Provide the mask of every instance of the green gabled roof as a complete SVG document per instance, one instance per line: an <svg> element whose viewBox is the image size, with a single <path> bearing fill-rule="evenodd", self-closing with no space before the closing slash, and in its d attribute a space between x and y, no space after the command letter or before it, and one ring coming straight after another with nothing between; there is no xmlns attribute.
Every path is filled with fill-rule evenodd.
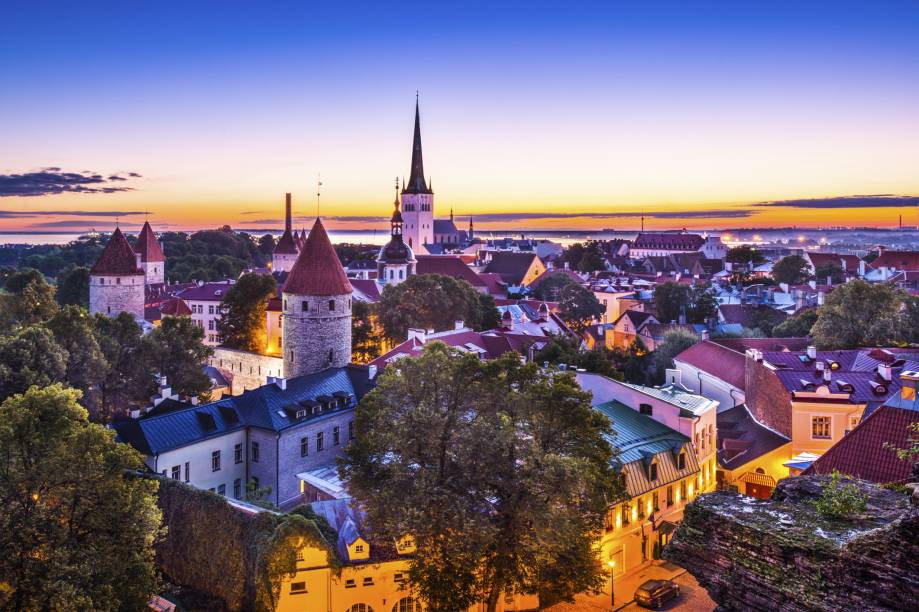
<svg viewBox="0 0 919 612"><path fill-rule="evenodd" d="M691 441L688 437L655 420L651 416L644 415L617 400L613 400L593 407L611 420L615 436L608 437L609 444L620 449L620 461L625 464L652 456L662 452L680 448Z"/></svg>

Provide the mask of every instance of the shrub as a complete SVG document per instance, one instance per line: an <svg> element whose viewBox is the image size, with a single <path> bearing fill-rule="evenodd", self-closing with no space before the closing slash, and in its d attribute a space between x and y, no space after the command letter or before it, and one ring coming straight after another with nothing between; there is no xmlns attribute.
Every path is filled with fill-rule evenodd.
<svg viewBox="0 0 919 612"><path fill-rule="evenodd" d="M827 518L847 519L852 518L866 511L868 495L862 492L853 484L841 484L841 474L834 469L828 484L824 488L821 497L813 502L816 510L822 517Z"/></svg>

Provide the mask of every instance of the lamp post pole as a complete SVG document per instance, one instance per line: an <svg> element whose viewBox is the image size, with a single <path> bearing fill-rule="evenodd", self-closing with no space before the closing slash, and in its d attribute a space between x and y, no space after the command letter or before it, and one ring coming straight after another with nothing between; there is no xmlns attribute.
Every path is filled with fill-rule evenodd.
<svg viewBox="0 0 919 612"><path fill-rule="evenodd" d="M615 560L610 560L606 562L610 569L611 575L610 590L611 588L611 609L615 609L615 604L614 581L614 574Z"/></svg>

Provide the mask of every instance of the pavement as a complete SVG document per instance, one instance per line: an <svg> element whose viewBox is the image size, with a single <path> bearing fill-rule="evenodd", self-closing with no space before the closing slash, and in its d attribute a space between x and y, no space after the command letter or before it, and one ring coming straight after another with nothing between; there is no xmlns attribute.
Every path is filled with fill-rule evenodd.
<svg viewBox="0 0 919 612"><path fill-rule="evenodd" d="M548 608L546 612L607 612L623 610L628 611L643 610L634 601L634 592L645 580L656 579L670 579L680 585L681 595L663 606L659 610L678 610L682 612L712 612L716 606L714 601L710 599L707 593L686 570L674 564L673 563L650 564L615 579L615 606L611 606L609 589L598 595L583 594L576 596L574 603L561 603Z"/></svg>

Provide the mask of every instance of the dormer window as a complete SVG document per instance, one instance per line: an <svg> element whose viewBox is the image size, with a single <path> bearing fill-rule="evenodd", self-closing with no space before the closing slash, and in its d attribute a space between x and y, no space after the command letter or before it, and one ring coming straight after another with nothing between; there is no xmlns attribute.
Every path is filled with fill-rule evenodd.
<svg viewBox="0 0 919 612"><path fill-rule="evenodd" d="M297 419L301 419L306 417L308 413L306 409L298 409L296 412L296 417Z"/></svg>
<svg viewBox="0 0 919 612"><path fill-rule="evenodd" d="M678 457L677 462L678 471L679 470L684 470L686 467L686 459L685 452L681 452Z"/></svg>
<svg viewBox="0 0 919 612"><path fill-rule="evenodd" d="M649 467L649 481L653 483L653 482L657 481L658 477L658 467L656 462L652 462Z"/></svg>

